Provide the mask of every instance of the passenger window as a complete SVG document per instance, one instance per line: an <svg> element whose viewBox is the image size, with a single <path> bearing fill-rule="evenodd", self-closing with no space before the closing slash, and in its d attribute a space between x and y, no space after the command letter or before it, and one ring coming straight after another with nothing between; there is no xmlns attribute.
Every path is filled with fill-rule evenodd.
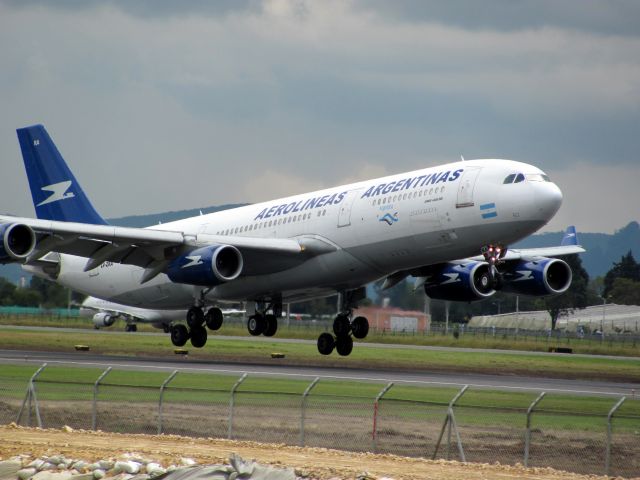
<svg viewBox="0 0 640 480"><path fill-rule="evenodd" d="M513 183L514 180L516 176L516 174L510 174L504 179L503 184L509 184Z"/></svg>
<svg viewBox="0 0 640 480"><path fill-rule="evenodd" d="M519 183L525 180L525 178L523 174L520 173L516 176L514 184L515 183Z"/></svg>

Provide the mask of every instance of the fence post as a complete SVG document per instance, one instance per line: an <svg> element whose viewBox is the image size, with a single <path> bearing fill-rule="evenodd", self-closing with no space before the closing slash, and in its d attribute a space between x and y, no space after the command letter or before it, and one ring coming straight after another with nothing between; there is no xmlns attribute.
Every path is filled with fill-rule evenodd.
<svg viewBox="0 0 640 480"><path fill-rule="evenodd" d="M97 399L99 384L104 378L112 369L112 367L108 367L98 378L94 384L93 395L92 423L92 429L95 431L97 428Z"/></svg>
<svg viewBox="0 0 640 480"><path fill-rule="evenodd" d="M391 382L385 386L378 394L375 399L374 404L373 420L372 439L372 449L374 453L377 453L377 426L378 408L379 402L386 393L391 389L394 384L395 383Z"/></svg>
<svg viewBox="0 0 640 480"><path fill-rule="evenodd" d="M542 392L530 405L527 411L526 418L525 446L524 457L524 466L528 467L529 452L530 448L531 434L531 416L535 407L543 399L547 392Z"/></svg>
<svg viewBox="0 0 640 480"><path fill-rule="evenodd" d="M235 383L231 390L230 403L229 417L228 422L228 439L232 439L233 430L233 426L234 406L235 393L240 384L245 380L248 375L247 373L244 373Z"/></svg>
<svg viewBox="0 0 640 480"><path fill-rule="evenodd" d="M41 367L33 374L28 383L26 394L16 420L16 424L19 424L24 409L28 402L28 411L27 413L28 425L31 426L31 414L32 400L34 402L37 423L39 428L42 428L42 423L38 405L35 387L35 381L40 374L46 367L48 363L43 363Z"/></svg>
<svg viewBox="0 0 640 480"><path fill-rule="evenodd" d="M626 398L624 395L612 408L608 413L607 422L607 440L605 462L605 475L609 477L610 465L611 446L612 438L612 427L611 422L614 414L626 400Z"/></svg>
<svg viewBox="0 0 640 480"><path fill-rule="evenodd" d="M178 370L174 370L171 374L162 384L160 388L159 402L158 411L158 435L162 434L163 426L163 397L165 389L168 385L178 373Z"/></svg>
<svg viewBox="0 0 640 480"><path fill-rule="evenodd" d="M446 428L448 427L448 435L447 458L449 460L450 451L451 435L452 425L455 430L460 455L463 462L466 462L461 440L458 433L453 411L453 407L458 400L459 400L469 387L469 385L465 385L449 403L446 416L438 439L436 445L432 459L433 458L435 460L440 445Z"/></svg>
<svg viewBox="0 0 640 480"><path fill-rule="evenodd" d="M311 391L316 385L319 381L321 377L316 377L311 384L309 384L303 393L302 397L301 408L300 433L300 446L303 447L305 446L305 418L307 397Z"/></svg>

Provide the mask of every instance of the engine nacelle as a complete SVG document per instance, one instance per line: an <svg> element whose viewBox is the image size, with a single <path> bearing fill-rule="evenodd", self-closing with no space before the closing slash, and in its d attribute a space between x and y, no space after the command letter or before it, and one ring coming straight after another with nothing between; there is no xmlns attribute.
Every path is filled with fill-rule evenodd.
<svg viewBox="0 0 640 480"><path fill-rule="evenodd" d="M203 286L213 286L233 280L241 274L243 267L243 256L236 247L229 245L212 245L194 250L173 260L170 264L166 272L171 281L178 283Z"/></svg>
<svg viewBox="0 0 640 480"><path fill-rule="evenodd" d="M28 225L20 224L2 224L0 227L0 263L10 263L22 260L30 255L34 250L36 243L36 239L34 231Z"/></svg>
<svg viewBox="0 0 640 480"><path fill-rule="evenodd" d="M106 312L97 312L93 317L93 323L96 329L98 328L111 326L115 323L116 317Z"/></svg>
<svg viewBox="0 0 640 480"><path fill-rule="evenodd" d="M489 273L489 265L485 262L468 262L466 263L448 263L441 266L437 272L430 276L424 286L426 294L431 298L452 301L472 301L481 300L490 297L496 291L492 288Z"/></svg>
<svg viewBox="0 0 640 480"><path fill-rule="evenodd" d="M543 296L562 293L566 291L571 284L572 278L572 271L568 264L562 260L549 258L543 258L534 260L520 262L503 273L503 290L508 292L525 295L536 296Z"/></svg>

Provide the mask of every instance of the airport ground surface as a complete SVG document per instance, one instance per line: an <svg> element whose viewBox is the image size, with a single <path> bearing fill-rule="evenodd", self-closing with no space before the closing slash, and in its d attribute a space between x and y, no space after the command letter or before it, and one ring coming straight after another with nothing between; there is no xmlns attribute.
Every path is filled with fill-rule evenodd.
<svg viewBox="0 0 640 480"><path fill-rule="evenodd" d="M39 365L46 363L51 366L68 366L128 369L171 372L177 369L184 371L238 375L247 373L251 375L285 377L311 380L317 377L331 379L375 382L427 386L462 387L467 384L472 387L519 391L535 391L557 392L590 395L632 396L640 395L640 384L633 382L619 382L600 380L547 378L541 376L531 377L512 375L492 375L462 372L438 372L360 369L284 365L278 365L277 359L272 359L269 364L215 362L179 356L169 357L137 357L93 354L89 352L51 352L20 350L0 350L0 363L21 365L32 364L35 370Z"/></svg>
<svg viewBox="0 0 640 480"><path fill-rule="evenodd" d="M263 464L294 468L299 477L314 479L353 479L357 478L376 479L380 478L407 479L530 479L543 480L608 478L568 473L546 468L534 468L526 469L520 466L510 466L452 462L442 460L434 461L416 458L348 452L318 448L305 448L214 439L202 439L173 436L128 435L97 432L35 429L10 426L0 426L0 460L27 453L31 459L46 455L61 454L68 458L96 461L107 458L117 458L127 453L133 453L159 462L164 465L179 463L180 458L187 456L204 465L226 463L233 452L246 459L254 459ZM361 476L365 471L369 476Z"/></svg>
<svg viewBox="0 0 640 480"><path fill-rule="evenodd" d="M367 470L373 478L388 477L398 479L418 478L555 479L597 478L543 468L527 469L517 466L470 464L328 450L319 448L303 448L212 439L200 439L165 436L130 435L95 432L31 429L12 426L0 426L0 458L5 459L16 454L42 455L59 453L67 456L89 460L118 456L133 451L169 464L183 456L190 456L205 464L226 462L231 452L267 464L293 467L313 478L325 479L336 478L352 479ZM33 365L34 370L43 363L53 366L68 366L128 369L171 372L175 370L239 375L246 372L252 375L311 379L317 376L325 378L429 386L459 387L469 385L474 387L516 391L535 390L591 395L637 395L638 381L585 377L573 378L570 367L560 378L556 375L546 376L542 370L531 376L509 373L498 369L492 374L477 373L463 368L431 371L423 365L419 368L385 369L355 361L357 356L339 359L342 365L283 364L277 359L226 361L215 356L216 341L211 342L213 355L201 357L195 355L177 356L167 347L162 355L145 353L139 356L134 348L127 354L100 354L97 347L88 352L77 352L67 340L77 334L78 330L40 327L0 327L3 340L21 331L54 335L63 341L48 348L41 343L37 349L7 347L4 341L0 343L0 364ZM488 357L503 355L514 359L533 354L542 362L549 354L541 353L416 346L359 344L363 350L376 349L384 355L396 355L398 351L410 355L421 351L454 353L480 353ZM145 333L125 334L115 331L84 331L93 345L109 343L125 337L131 339L131 346L147 338L164 344L169 340L163 333ZM242 341L244 345L297 346L308 350L321 360L312 341L298 340L226 337L215 335L219 343ZM613 367L630 361L640 366L640 358L605 357ZM562 358L584 358L588 360L590 356L576 355Z"/></svg>

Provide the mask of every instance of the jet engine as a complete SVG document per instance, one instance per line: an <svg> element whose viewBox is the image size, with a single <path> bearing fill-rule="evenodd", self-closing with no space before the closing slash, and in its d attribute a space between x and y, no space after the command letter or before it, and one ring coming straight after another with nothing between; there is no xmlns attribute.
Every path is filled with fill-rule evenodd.
<svg viewBox="0 0 640 480"><path fill-rule="evenodd" d="M489 264L485 262L476 262L470 261L465 263L449 263L439 266L438 270L428 277L424 287L426 293L430 298L453 301L472 301L481 300L489 297L495 293L495 291L492 286L489 274Z"/></svg>
<svg viewBox="0 0 640 480"><path fill-rule="evenodd" d="M36 244L36 239L34 231L29 226L21 224L0 224L0 235L1 239L0 246L0 263L13 263L24 259L32 253Z"/></svg>
<svg viewBox="0 0 640 480"><path fill-rule="evenodd" d="M96 329L103 327L108 327L114 324L116 317L106 312L99 312L94 315L92 320L94 325Z"/></svg>
<svg viewBox="0 0 640 480"><path fill-rule="evenodd" d="M542 258L533 260L522 260L503 273L503 290L508 292L525 295L538 296L542 296L562 293L566 291L571 284L572 278L572 271L568 264L562 260L549 258Z"/></svg>
<svg viewBox="0 0 640 480"><path fill-rule="evenodd" d="M171 262L167 270L167 274L171 281L178 283L203 286L213 286L233 280L241 274L243 267L243 256L236 247L229 245L211 245L200 248L178 257Z"/></svg>

